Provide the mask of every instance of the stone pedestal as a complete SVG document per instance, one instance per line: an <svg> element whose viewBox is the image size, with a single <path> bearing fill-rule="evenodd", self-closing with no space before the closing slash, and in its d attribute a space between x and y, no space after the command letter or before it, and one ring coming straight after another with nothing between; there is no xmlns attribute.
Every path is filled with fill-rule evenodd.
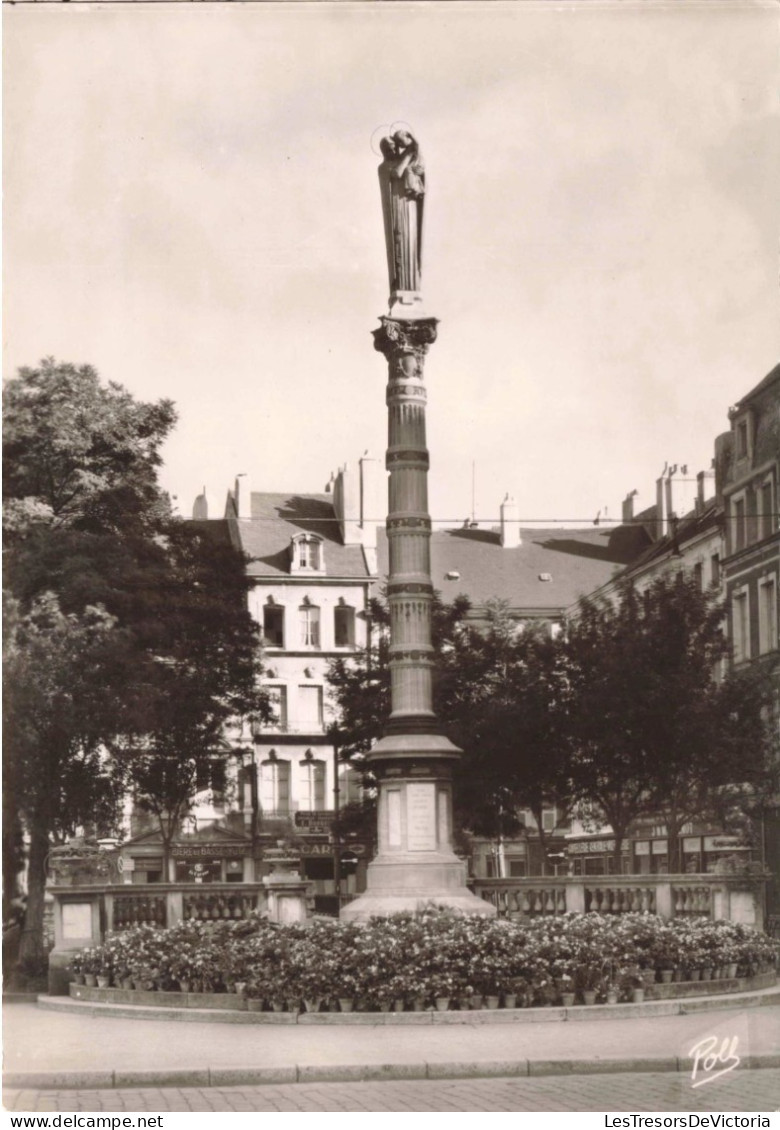
<svg viewBox="0 0 780 1130"><path fill-rule="evenodd" d="M261 879L266 891L268 917L270 921L285 923L305 921L308 916L308 893L310 884L301 877L297 869L300 865L297 857L267 852L265 857L272 867L271 874Z"/></svg>

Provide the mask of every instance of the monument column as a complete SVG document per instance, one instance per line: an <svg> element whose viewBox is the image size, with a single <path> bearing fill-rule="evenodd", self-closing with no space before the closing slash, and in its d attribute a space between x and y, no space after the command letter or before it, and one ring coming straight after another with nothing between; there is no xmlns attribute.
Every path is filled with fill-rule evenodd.
<svg viewBox="0 0 780 1130"><path fill-rule="evenodd" d="M433 594L430 563L431 520L428 511L427 484L429 457L426 442L426 392L423 381L425 355L436 338L437 319L424 315L420 290L424 172L416 140L403 130L381 141L384 160L379 169L385 223L390 291L390 315L381 317L381 327L374 331L375 348L387 358L389 510L388 515L391 711L382 737L367 758L378 780L378 854L369 865L365 893L342 909L342 918L355 920L438 904L471 914L494 915L495 908L466 889L466 865L454 855L452 841L452 766L461 753L442 733L433 709L431 621Z"/></svg>

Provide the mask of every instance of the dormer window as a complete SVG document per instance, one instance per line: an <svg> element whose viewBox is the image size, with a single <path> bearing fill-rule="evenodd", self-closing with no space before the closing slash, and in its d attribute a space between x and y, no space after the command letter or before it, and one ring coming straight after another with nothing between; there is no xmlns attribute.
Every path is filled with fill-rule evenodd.
<svg viewBox="0 0 780 1130"><path fill-rule="evenodd" d="M322 539L317 536L309 534L299 534L292 539L291 553L292 557L292 572L318 573L324 570Z"/></svg>
<svg viewBox="0 0 780 1130"><path fill-rule="evenodd" d="M734 446L735 458L737 462L742 462L753 459L753 430L754 422L752 414L749 410L733 418L732 426L734 435Z"/></svg>

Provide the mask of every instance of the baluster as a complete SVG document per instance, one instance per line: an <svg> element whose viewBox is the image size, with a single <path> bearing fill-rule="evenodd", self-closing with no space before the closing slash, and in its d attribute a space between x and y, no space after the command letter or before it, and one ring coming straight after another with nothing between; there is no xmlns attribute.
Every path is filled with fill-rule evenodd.
<svg viewBox="0 0 780 1130"><path fill-rule="evenodd" d="M531 916L531 889L527 889L522 892L522 914L525 916Z"/></svg>

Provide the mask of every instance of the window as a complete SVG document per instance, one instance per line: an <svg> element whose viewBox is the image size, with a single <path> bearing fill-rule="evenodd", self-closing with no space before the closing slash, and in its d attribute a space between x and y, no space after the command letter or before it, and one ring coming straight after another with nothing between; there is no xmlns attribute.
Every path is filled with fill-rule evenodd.
<svg viewBox="0 0 780 1130"><path fill-rule="evenodd" d="M733 637L732 642L734 663L740 663L750 658L750 642L749 603L747 590L745 589L733 594L732 601L732 625Z"/></svg>
<svg viewBox="0 0 780 1130"><path fill-rule="evenodd" d="M777 648L778 644L777 606L776 581L775 577L769 577L760 582L758 588L759 620L759 653L764 654Z"/></svg>
<svg viewBox="0 0 780 1130"><path fill-rule="evenodd" d="M287 688L283 686L269 686L266 688L268 693L272 717L268 724L269 727L282 730L286 728L287 722Z"/></svg>
<svg viewBox="0 0 780 1130"><path fill-rule="evenodd" d="M334 609L334 641L335 647L349 647L355 644L355 609L343 603L343 598Z"/></svg>
<svg viewBox="0 0 780 1130"><path fill-rule="evenodd" d="M326 770L325 761L312 758L310 750L299 766L298 808L302 811L320 811L326 808Z"/></svg>
<svg viewBox="0 0 780 1130"><path fill-rule="evenodd" d="M703 564L700 562L695 562L693 569L693 577L696 584L699 589L703 589Z"/></svg>
<svg viewBox="0 0 780 1130"><path fill-rule="evenodd" d="M224 797L226 782L225 763L220 760L212 760L196 765L196 791L201 792L211 792L210 802L215 806L220 806L224 804Z"/></svg>
<svg viewBox="0 0 780 1130"><path fill-rule="evenodd" d="M734 551L738 551L745 547L746 543L746 523L745 500L743 497L733 499L732 506L732 543Z"/></svg>
<svg viewBox="0 0 780 1130"><path fill-rule="evenodd" d="M712 586L719 587L721 582L720 565L720 558L718 553L716 553L711 556L710 562L711 570L710 576Z"/></svg>
<svg viewBox="0 0 780 1130"><path fill-rule="evenodd" d="M275 648L284 648L284 608L274 604L270 597L263 609L263 633L267 646Z"/></svg>
<svg viewBox="0 0 780 1130"><path fill-rule="evenodd" d="M509 877L525 877L527 874L527 865L525 859L509 858L508 862L509 868Z"/></svg>
<svg viewBox="0 0 780 1130"><path fill-rule="evenodd" d="M278 760L274 754L260 764L260 799L262 810L267 814L288 815L290 811L290 761Z"/></svg>
<svg viewBox="0 0 780 1130"><path fill-rule="evenodd" d="M292 555L292 571L319 572L323 570L323 549L321 539L315 535L299 534L292 539L291 551Z"/></svg>
<svg viewBox="0 0 780 1130"><path fill-rule="evenodd" d="M556 813L555 808L548 808L542 810L542 828L544 832L552 832L556 826Z"/></svg>
<svg viewBox="0 0 780 1130"><path fill-rule="evenodd" d="M339 776L340 794L340 801L341 805L358 802L362 799L362 777L359 771L353 768L341 769Z"/></svg>
<svg viewBox="0 0 780 1130"><path fill-rule="evenodd" d="M298 706L296 722L302 729L321 729L323 721L323 692L321 686L307 685L300 685L298 689Z"/></svg>
<svg viewBox="0 0 780 1130"><path fill-rule="evenodd" d="M774 531L773 496L772 482L768 480L760 487L758 508L760 525L760 537L765 538L771 536Z"/></svg>
<svg viewBox="0 0 780 1130"><path fill-rule="evenodd" d="M300 643L302 648L320 648L320 611L318 607L305 601L299 610L300 616Z"/></svg>
<svg viewBox="0 0 780 1130"><path fill-rule="evenodd" d="M748 423L746 419L738 421L736 428L736 452L738 460L739 459L748 457Z"/></svg>

